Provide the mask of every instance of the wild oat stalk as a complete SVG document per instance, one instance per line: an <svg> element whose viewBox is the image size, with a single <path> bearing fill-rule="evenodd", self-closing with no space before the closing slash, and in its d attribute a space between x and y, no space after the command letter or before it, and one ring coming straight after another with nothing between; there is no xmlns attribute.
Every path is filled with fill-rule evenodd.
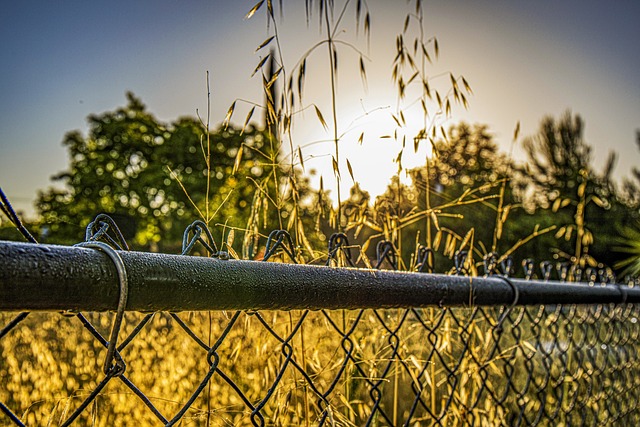
<svg viewBox="0 0 640 427"><path fill-rule="evenodd" d="M302 112L310 108L314 110L318 120L326 130L331 127L333 147L332 162L333 171L337 186L338 208L332 213L332 221L338 230L344 227L340 207L342 203L339 143L345 133L341 134L337 107L338 102L337 85L339 46L350 49L359 56L361 76L365 79L364 54L354 45L338 37L343 31L343 19L349 9L355 4L356 28L362 26L368 38L370 29L370 21L368 9L364 1L345 1L336 16L335 3L329 0L320 0L316 3L312 1L307 2L307 22L309 22L315 7L318 11L320 29L325 33L324 39L318 42L305 52L290 72L283 59L283 49L274 2L259 1L247 14L247 18L252 18L266 3L266 16L270 35L258 46L257 51L261 51L274 44L276 48L260 59L253 73L262 70L265 97L266 125L273 135L274 153L273 163L276 164L287 158L289 159L284 186L279 189L280 180L274 173L272 177L277 189L275 199L275 206L280 212L285 206L285 198L291 198L289 222L280 226L291 231L297 245L305 248L314 259L314 252L308 240L302 221L302 213L298 179L295 170L298 166L304 169L303 144L295 143L291 132L297 116ZM330 67L327 71L331 84L331 126L328 126L323 114L315 102L308 103L303 95L305 82L308 72L308 64L315 52L326 45ZM288 155L282 156L281 143L288 142ZM347 166L353 178L351 166L347 158ZM283 85L275 85L279 81L284 81ZM234 103L229 111L233 113Z"/></svg>
<svg viewBox="0 0 640 427"><path fill-rule="evenodd" d="M204 121L196 108L196 114L202 128L203 133L200 137L200 147L206 168L204 172L206 178L205 201L204 212L193 199L177 173L169 165L166 168L172 179L176 181L187 198L202 220L209 226L212 221L231 195L231 191L223 201L212 214L210 211L211 184L211 133L210 124L211 102L211 95L209 71L206 71L207 108L206 121Z"/></svg>
<svg viewBox="0 0 640 427"><path fill-rule="evenodd" d="M415 10L406 15L403 30L396 38L396 54L393 64L392 78L397 88L397 112L391 116L399 129L407 126L405 111L419 104L421 109L422 127L413 138L413 147L416 152L423 141L428 141L435 153L435 141L438 130L445 141L447 136L442 123L451 117L452 109L452 101L468 107L468 97L473 91L464 76L455 77L451 72L433 76L429 74L429 67L439 56L439 43L435 36L427 38L422 0L415 0ZM432 248L432 215L425 215L427 247ZM435 86L435 80L448 75L450 86L444 93ZM400 150L396 159L398 166L398 176L402 170L402 156L406 146L406 135L403 135ZM430 186L428 182L425 194L425 203L428 212L432 212ZM431 164L431 158L426 156L427 180ZM412 43L407 45L407 39L411 37L411 29L414 33ZM397 129L393 137L398 138Z"/></svg>

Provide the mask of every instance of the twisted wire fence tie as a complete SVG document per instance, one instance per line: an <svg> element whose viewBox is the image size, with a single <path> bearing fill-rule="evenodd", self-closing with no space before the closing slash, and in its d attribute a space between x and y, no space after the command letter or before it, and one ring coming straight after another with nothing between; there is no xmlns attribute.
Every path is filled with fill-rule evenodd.
<svg viewBox="0 0 640 427"><path fill-rule="evenodd" d="M485 255L484 259L485 277L497 278L503 281L509 285L513 292L513 301L502 313L496 324L495 329L498 334L499 334L503 331L502 324L504 320L510 312L517 304L519 300L519 291L513 282L509 279L507 274L497 274L496 269L498 264L499 256L496 252L492 252Z"/></svg>
<svg viewBox="0 0 640 427"><path fill-rule="evenodd" d="M433 249L420 245L417 257L418 261L415 268L416 272L425 273L434 273L435 255Z"/></svg>
<svg viewBox="0 0 640 427"><path fill-rule="evenodd" d="M495 252L491 252L486 254L483 258L483 264L485 276L495 275L498 264L498 254Z"/></svg>
<svg viewBox="0 0 640 427"><path fill-rule="evenodd" d="M460 250L455 252L454 259L454 264L456 272L455 275L466 275L468 272L464 265L468 257L468 252L464 250Z"/></svg>
<svg viewBox="0 0 640 427"><path fill-rule="evenodd" d="M550 280L553 267L552 268L552 263L549 261L544 261L540 263L540 268L543 280L548 281Z"/></svg>
<svg viewBox="0 0 640 427"><path fill-rule="evenodd" d="M330 236L328 244L328 257L325 263L325 266L330 266L332 261L336 260L337 255L341 250L344 255L346 262L352 267L356 267L352 259L348 238L344 233L335 233Z"/></svg>
<svg viewBox="0 0 640 427"><path fill-rule="evenodd" d="M511 276L514 272L514 261L512 257L511 256L507 256L507 257L501 260L500 263L502 271L502 276L507 277Z"/></svg>
<svg viewBox="0 0 640 427"><path fill-rule="evenodd" d="M384 261L387 260L391 266L393 270L397 270L398 268L396 255L396 251L395 247L391 241L383 240L378 243L376 249L377 261L377 265L373 268L379 269Z"/></svg>
<svg viewBox="0 0 640 427"><path fill-rule="evenodd" d="M525 280L530 280L533 278L534 270L535 263L533 259L529 258L522 261L522 268L523 266Z"/></svg>
<svg viewBox="0 0 640 427"><path fill-rule="evenodd" d="M96 241L103 239L119 250L130 250L128 245L121 231L113 219L109 216L103 213L96 216L94 220L87 225L85 233L85 241ZM111 231L115 234L116 240L108 234L108 231Z"/></svg>
<svg viewBox="0 0 640 427"><path fill-rule="evenodd" d="M277 249L280 249L285 252L294 263L297 263L295 253L295 249L290 234L285 230L273 230L269 235L267 239L263 261L266 261L274 255Z"/></svg>
<svg viewBox="0 0 640 427"><path fill-rule="evenodd" d="M111 260L115 266L120 289L117 310L112 325L105 361L103 367L103 371L106 375L117 376L122 375L126 369L126 365L117 351L117 340L123 321L128 295L128 282L126 268L121 258L115 249L105 243L96 241L84 242L75 245L80 247L96 249L105 253ZM114 358L117 360L113 365Z"/></svg>
<svg viewBox="0 0 640 427"><path fill-rule="evenodd" d="M183 235L182 248L181 255L188 255L192 250L196 243L200 243L208 250L210 257L217 257L220 253L210 230L206 223L201 220L196 220L186 228ZM208 239L206 242L202 237L202 233L204 232ZM193 237L189 236L193 233Z"/></svg>

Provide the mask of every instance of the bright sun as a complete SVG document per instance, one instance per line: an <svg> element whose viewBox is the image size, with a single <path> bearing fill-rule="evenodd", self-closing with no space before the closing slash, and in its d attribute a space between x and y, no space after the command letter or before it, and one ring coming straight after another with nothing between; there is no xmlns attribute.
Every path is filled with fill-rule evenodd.
<svg viewBox="0 0 640 427"><path fill-rule="evenodd" d="M393 109L387 104L379 103L373 108L365 107L361 100L360 104L349 106L340 110L338 123L341 130L338 151L342 199L347 198L349 190L355 182L371 194L372 198L384 192L390 182L391 177L397 174L401 165L400 178L404 183L410 181L405 172L410 169L424 165L427 157L432 156L431 143L426 139L419 141L417 152L414 148L414 139L424 127L424 120L420 110L414 108L403 111L404 121L396 116L402 126L392 117ZM335 203L337 185L332 166L335 150L332 127L328 117L322 115L328 126L325 130L313 111L306 113L304 118L296 129L293 136L296 147L300 145L304 159L304 167L307 172L316 171L311 177L311 184L319 189L321 176L324 190L331 190L330 195ZM436 116L437 139L441 137L440 128L441 124ZM399 164L397 159L402 151ZM451 123L451 118L446 122Z"/></svg>

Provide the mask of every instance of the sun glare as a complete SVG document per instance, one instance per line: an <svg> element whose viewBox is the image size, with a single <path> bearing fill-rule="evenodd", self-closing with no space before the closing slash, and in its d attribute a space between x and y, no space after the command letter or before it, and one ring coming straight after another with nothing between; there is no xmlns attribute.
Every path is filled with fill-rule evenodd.
<svg viewBox="0 0 640 427"><path fill-rule="evenodd" d="M383 193L391 181L391 177L396 175L407 184L410 180L406 172L411 169L424 165L427 158L432 156L431 142L426 138L417 138L423 131L425 124L421 112L414 108L403 111L403 120L387 102L367 103L361 101L340 110L339 151L339 169L342 198L347 197L349 189L356 183L371 194L372 198ZM302 150L304 170L316 172L311 176L311 184L319 189L321 176L323 189L330 190L331 199L336 199L337 180L334 176L332 164L335 153L332 129L323 127L312 114L307 114L299 124L293 137L296 151L298 146ZM436 140L442 137L440 127L452 122L452 118L443 121L439 116L427 123L427 129L430 133L436 127Z"/></svg>

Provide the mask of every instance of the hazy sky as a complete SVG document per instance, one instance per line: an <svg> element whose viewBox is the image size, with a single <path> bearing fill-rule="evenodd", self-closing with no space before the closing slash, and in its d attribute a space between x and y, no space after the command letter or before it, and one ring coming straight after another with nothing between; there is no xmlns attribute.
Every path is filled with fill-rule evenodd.
<svg viewBox="0 0 640 427"><path fill-rule="evenodd" d="M206 72L210 71L212 92L212 122L220 123L234 98L262 102L260 79L249 78L262 53L254 50L270 33L261 10L254 19L243 18L256 1L69 1L24 1L4 3L0 16L0 184L18 209L29 211L37 190L51 185L50 177L66 168L68 159L61 143L66 132L76 129L86 131L86 116L123 106L126 91L134 91L160 120L168 121L206 109ZM522 136L534 134L543 115L560 116L567 108L586 119L586 141L594 147L595 166L601 167L610 149L619 153L617 176L627 176L632 166L640 165L640 152L635 145L635 131L640 128L640 4L637 0L505 1L450 1L426 2L426 32L439 38L440 60L431 70L434 76L447 71L464 75L474 90L467 113L457 108L447 126L461 119L487 124L504 150L509 152L514 125L520 120ZM338 85L340 131L347 131L340 150L351 162L356 180L373 194L380 194L396 168L392 161L400 147L391 140L378 137L393 130L389 116L397 102L390 75L396 36L401 30L408 7L405 1L368 1L372 19L370 49L365 39L356 37L353 16L345 19L340 37L353 42L367 54L367 88L357 78L358 58L342 48L340 70ZM306 50L322 38L315 21L306 27L303 1L285 1L284 17L279 21L285 65L291 69ZM324 178L325 186L331 188L330 153L334 149L309 109L299 117L294 141L304 146L306 169L315 168ZM308 62L307 104L316 103L328 117L326 49L315 53ZM422 152L417 156L405 156L404 165L418 165L425 159ZM248 107L240 103L237 118L241 123ZM362 131L367 135L362 148L355 142ZM353 182L343 172L344 192ZM521 153L518 143L513 153Z"/></svg>

